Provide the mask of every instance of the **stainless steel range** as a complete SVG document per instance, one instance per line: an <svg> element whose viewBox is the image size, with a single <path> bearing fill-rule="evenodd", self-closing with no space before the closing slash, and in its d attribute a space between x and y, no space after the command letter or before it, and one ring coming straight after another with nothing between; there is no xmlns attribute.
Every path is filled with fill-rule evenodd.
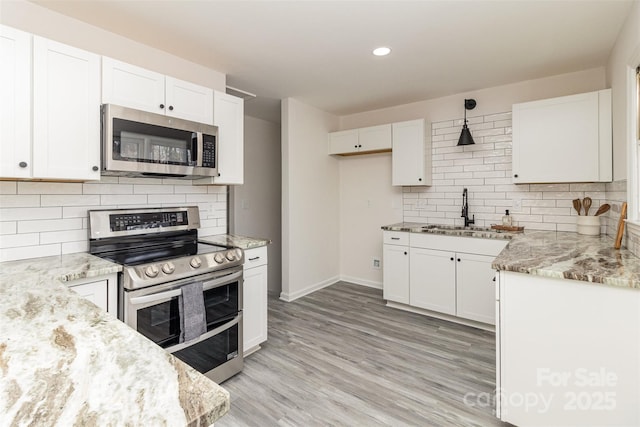
<svg viewBox="0 0 640 427"><path fill-rule="evenodd" d="M123 265L123 272L119 274L118 316L122 321L216 382L221 382L242 370L242 266L244 258L242 249L222 247L198 241L199 212L197 207L176 207L172 208L101 210L89 211L90 253Z"/></svg>

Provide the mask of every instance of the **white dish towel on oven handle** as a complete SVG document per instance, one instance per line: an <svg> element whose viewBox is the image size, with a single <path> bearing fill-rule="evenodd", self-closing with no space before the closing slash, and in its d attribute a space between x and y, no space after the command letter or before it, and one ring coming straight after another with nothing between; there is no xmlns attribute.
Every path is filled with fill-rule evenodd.
<svg viewBox="0 0 640 427"><path fill-rule="evenodd" d="M181 293L178 298L178 303L180 322L180 332L179 343L187 342L196 339L206 332L206 316L203 293L203 282L195 282L181 287Z"/></svg>

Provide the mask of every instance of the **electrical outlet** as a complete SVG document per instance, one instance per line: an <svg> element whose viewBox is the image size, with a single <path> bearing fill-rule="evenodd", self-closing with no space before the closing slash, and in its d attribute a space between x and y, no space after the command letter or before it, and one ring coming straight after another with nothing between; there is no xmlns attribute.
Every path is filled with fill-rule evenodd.
<svg viewBox="0 0 640 427"><path fill-rule="evenodd" d="M522 207L522 199L513 199L513 211L521 211Z"/></svg>
<svg viewBox="0 0 640 427"><path fill-rule="evenodd" d="M372 266L373 269L380 269L381 267L381 262L379 258L375 258L375 256L372 261L373 261Z"/></svg>

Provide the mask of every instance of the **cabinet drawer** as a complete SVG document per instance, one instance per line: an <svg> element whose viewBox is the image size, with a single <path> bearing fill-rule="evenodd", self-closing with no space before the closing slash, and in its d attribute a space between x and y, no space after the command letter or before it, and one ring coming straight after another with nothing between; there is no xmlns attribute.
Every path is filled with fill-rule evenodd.
<svg viewBox="0 0 640 427"><path fill-rule="evenodd" d="M383 234L383 244L404 245L409 245L409 232L388 231L384 231Z"/></svg>
<svg viewBox="0 0 640 427"><path fill-rule="evenodd" d="M486 255L493 256L497 256L504 248L508 244L508 240L498 239L491 239L464 237L450 236L430 234L423 234L411 233L410 240L411 247L425 248L439 250Z"/></svg>
<svg viewBox="0 0 640 427"><path fill-rule="evenodd" d="M262 265L266 265L268 261L267 256L267 246L263 246L256 248L248 249L244 251L245 260L243 268L246 270L247 269L260 266Z"/></svg>

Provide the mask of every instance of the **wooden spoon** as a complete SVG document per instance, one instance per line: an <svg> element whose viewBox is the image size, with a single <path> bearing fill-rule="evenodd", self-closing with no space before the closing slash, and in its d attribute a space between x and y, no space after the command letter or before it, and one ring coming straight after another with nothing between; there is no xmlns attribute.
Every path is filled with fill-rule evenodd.
<svg viewBox="0 0 640 427"><path fill-rule="evenodd" d="M607 212L610 210L610 205L606 203L602 205L598 208L598 209L594 215L594 216L598 216Z"/></svg>
<svg viewBox="0 0 640 427"><path fill-rule="evenodd" d="M588 213L590 208L592 204L592 199L589 197L585 197L582 202L584 207L585 212L585 216L588 216Z"/></svg>
<svg viewBox="0 0 640 427"><path fill-rule="evenodd" d="M577 211L578 215L582 215L580 214L581 208L581 201L578 199L574 199L573 202L573 206L576 211Z"/></svg>

